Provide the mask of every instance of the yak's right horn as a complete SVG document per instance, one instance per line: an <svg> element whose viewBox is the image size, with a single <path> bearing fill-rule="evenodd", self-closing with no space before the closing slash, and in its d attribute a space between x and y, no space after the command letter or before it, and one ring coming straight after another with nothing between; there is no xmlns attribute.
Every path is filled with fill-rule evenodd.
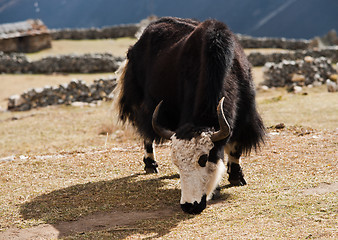
<svg viewBox="0 0 338 240"><path fill-rule="evenodd" d="M222 140L226 138L230 135L230 126L224 114L223 108L224 98L225 100L224 96L219 102L217 109L218 120L219 122L220 130L212 134L211 139L214 143L215 142Z"/></svg>
<svg viewBox="0 0 338 240"><path fill-rule="evenodd" d="M159 109L163 101L163 99L157 106L154 111L152 118L152 125L153 129L161 138L170 140L170 138L176 133L168 129L166 129L160 126L157 122L158 115Z"/></svg>

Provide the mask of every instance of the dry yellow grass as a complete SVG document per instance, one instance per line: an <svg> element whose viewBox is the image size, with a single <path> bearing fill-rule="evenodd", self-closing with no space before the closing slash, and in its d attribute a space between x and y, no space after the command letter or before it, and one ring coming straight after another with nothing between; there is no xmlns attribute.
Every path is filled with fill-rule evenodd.
<svg viewBox="0 0 338 240"><path fill-rule="evenodd" d="M288 52L290 51L285 49L281 49L265 48L261 48L259 49L244 49L244 50L247 55L253 52L259 52L263 54L266 54L277 53L275 52L279 53L283 53Z"/></svg>
<svg viewBox="0 0 338 240"><path fill-rule="evenodd" d="M51 55L70 54L74 54L97 53L109 53L115 56L125 56L127 50L130 46L134 44L136 40L132 38L122 38L120 39L111 39L89 40L56 40L52 41L52 48L41 51L37 53L27 54L28 60L37 60Z"/></svg>
<svg viewBox="0 0 338 240"><path fill-rule="evenodd" d="M57 230L57 235L74 239L136 239L146 237L169 239L219 239L223 238L242 239L270 238L274 239L337 238L336 224L337 192L329 191L319 194L306 190L316 187L322 183L336 183L338 171L337 161L337 131L326 131L308 130L303 136L301 128L291 128L273 133L262 151L242 159L248 185L244 187L228 188L226 179L221 182L222 189L220 199L210 202L206 210L201 214L196 216L184 214L179 208L179 180L174 167L170 162L169 147L165 145L156 149L161 172L156 175L143 175L142 145L140 140L120 129L119 136L109 137L108 145L104 147L105 136L98 135L95 128L86 132L74 131L86 146L80 147L78 142L72 142L73 146L65 146L65 150L48 153L47 149L32 151L21 156L17 155L14 160L0 163L0 197L0 225L3 230L13 227L25 228L11 231L24 233L43 232L47 224ZM108 220L90 224L95 231L70 231L61 226L69 225L88 218L94 218L104 213ZM70 109L61 114L74 117L73 111L86 116L88 109ZM96 124L86 117L82 119L91 127ZM90 140L82 137L87 134L98 138ZM153 214L151 218L142 217L145 213ZM93 115L100 116L101 110L97 109ZM32 140L37 138L36 134L32 134ZM116 223L112 226L107 223L112 221ZM5 230L0 236L7 236ZM53 141L50 136L45 141Z"/></svg>
<svg viewBox="0 0 338 240"><path fill-rule="evenodd" d="M278 122L282 122L288 125L300 125L307 126L319 129L328 129L333 130L338 128L338 113L337 111L338 107L337 94L327 92L326 86L323 86L315 88L303 88L303 92L296 94L287 93L285 89L283 88L271 90L264 92L259 92L257 96L258 106L260 111L267 126L275 124Z"/></svg>

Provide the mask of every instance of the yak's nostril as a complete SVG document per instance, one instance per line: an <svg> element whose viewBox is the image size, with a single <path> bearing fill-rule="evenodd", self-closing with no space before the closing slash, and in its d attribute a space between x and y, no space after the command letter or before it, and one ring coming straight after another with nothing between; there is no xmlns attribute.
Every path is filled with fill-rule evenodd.
<svg viewBox="0 0 338 240"><path fill-rule="evenodd" d="M193 202L195 203L187 203L181 204L181 207L184 212L191 214L198 214L202 212L206 207L206 195L203 195L203 196L200 203L197 203L197 201Z"/></svg>

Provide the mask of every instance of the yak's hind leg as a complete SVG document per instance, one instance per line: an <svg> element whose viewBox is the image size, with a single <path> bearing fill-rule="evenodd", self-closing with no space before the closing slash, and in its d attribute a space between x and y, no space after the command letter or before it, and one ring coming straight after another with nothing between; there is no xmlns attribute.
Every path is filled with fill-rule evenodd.
<svg viewBox="0 0 338 240"><path fill-rule="evenodd" d="M144 142L145 152L144 158L143 160L145 164L145 168L143 169L147 172L145 173L158 173L157 166L158 168L157 162L156 164L155 157L153 147L153 143L154 142L145 140Z"/></svg>
<svg viewBox="0 0 338 240"><path fill-rule="evenodd" d="M244 173L243 175L242 169L240 165L240 158L242 154L242 150L241 150L240 146L236 145L236 143L228 143L225 148L225 150L228 156L228 161L227 166L228 168L227 173L229 174L229 178L228 179L230 183L231 184L235 186L243 186L247 184L244 178Z"/></svg>

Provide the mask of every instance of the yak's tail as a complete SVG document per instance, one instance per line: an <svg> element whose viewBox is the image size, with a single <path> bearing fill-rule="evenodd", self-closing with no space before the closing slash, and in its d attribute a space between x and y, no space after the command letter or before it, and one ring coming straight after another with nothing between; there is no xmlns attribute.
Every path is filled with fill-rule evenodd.
<svg viewBox="0 0 338 240"><path fill-rule="evenodd" d="M210 109L212 116L217 116L217 109L218 103L223 96L224 88L224 81L226 76L229 72L233 64L235 43L233 35L226 25L224 23L214 20L208 20L202 23L206 29L204 36L203 52L205 61L205 70L206 75L204 76L205 86L204 90L199 88L197 96L204 96L203 100L195 99L196 102L203 101L204 103L197 104L198 108L197 111L201 111L201 109ZM199 113L202 115L205 113Z"/></svg>
<svg viewBox="0 0 338 240"><path fill-rule="evenodd" d="M125 74L128 63L128 61L126 60L122 62L122 63L116 72L115 72L117 84L114 90L113 91L113 101L112 105L113 109L115 109L119 110L119 114L121 114L121 106L120 104L123 93L123 86ZM121 116L120 117L121 119Z"/></svg>
<svg viewBox="0 0 338 240"><path fill-rule="evenodd" d="M207 80L209 80L208 85L210 87L209 92L213 94L216 93L220 93L223 86L225 77L228 73L233 63L235 43L232 34L226 25L220 22L216 21L210 20L210 26L206 33L206 43L205 52L208 60L207 65L207 74L208 72ZM215 96L216 107L221 96Z"/></svg>

